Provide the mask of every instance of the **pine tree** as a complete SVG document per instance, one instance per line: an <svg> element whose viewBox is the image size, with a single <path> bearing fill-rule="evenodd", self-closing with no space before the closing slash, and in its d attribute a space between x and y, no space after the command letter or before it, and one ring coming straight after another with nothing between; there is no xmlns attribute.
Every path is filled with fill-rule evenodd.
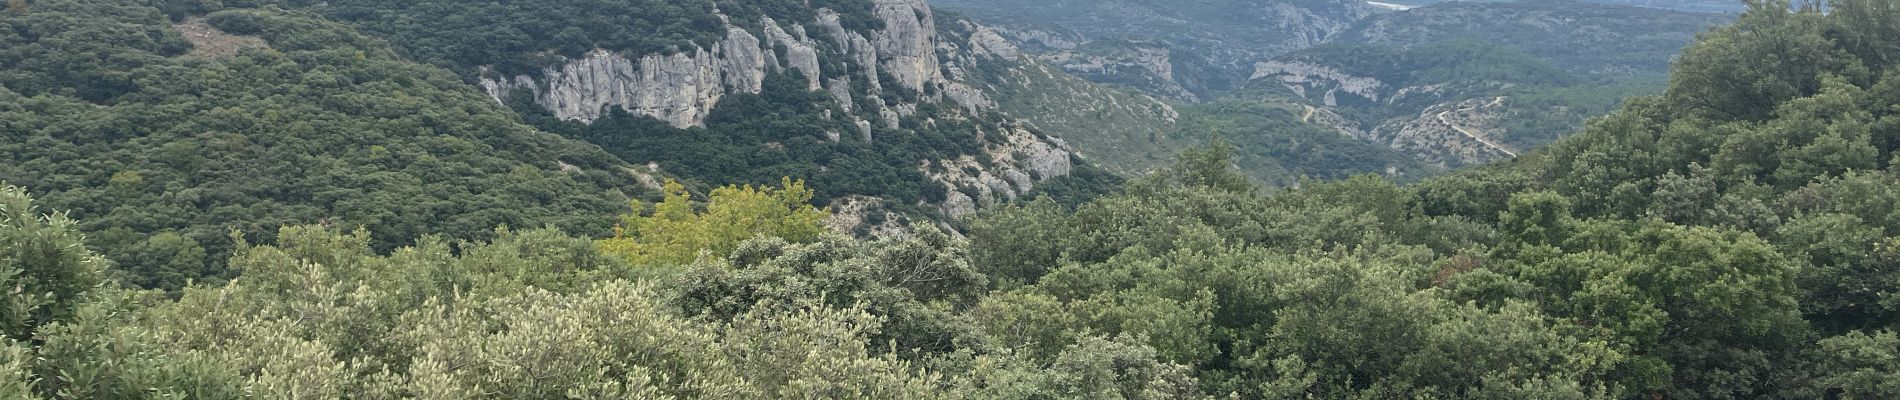
<svg viewBox="0 0 1900 400"><path fill-rule="evenodd" d="M28 6L25 0L8 0L7 5L8 10L20 14L24 14L28 12Z"/></svg>

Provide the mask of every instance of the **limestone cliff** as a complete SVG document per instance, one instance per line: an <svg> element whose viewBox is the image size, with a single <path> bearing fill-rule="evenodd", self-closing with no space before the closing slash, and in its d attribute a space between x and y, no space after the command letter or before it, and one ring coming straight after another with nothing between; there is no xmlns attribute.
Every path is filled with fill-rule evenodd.
<svg viewBox="0 0 1900 400"><path fill-rule="evenodd" d="M1328 106L1340 106L1340 94L1351 95L1363 100L1376 103L1387 97L1388 85L1373 77L1356 76L1329 66L1296 61L1286 61L1277 60L1256 63L1251 79L1258 81L1263 80L1277 82L1298 96L1319 101Z"/></svg>
<svg viewBox="0 0 1900 400"><path fill-rule="evenodd" d="M591 124L612 108L654 118L678 128L700 127L724 98L738 93L760 94L769 75L784 73L803 78L808 90L827 93L845 113L824 115L858 128L857 133L825 132L829 140L878 140L874 135L921 129L952 129L954 135L971 135L984 143L982 152L948 159L918 160L919 172L954 194L933 205L949 218L968 216L979 205L997 204L1030 192L1040 181L1068 175L1073 167L1071 150L1061 142L998 112L994 88L969 84L981 72L968 69L977 59L1021 62L1019 49L993 30L955 19L959 33L974 30L976 34L941 35L938 18L923 0L873 0L870 12L880 23L872 29L848 29L839 11L815 9L809 21L765 17L754 23L727 18L724 38L707 46L693 45L668 53L634 54L597 50L577 59L566 59L535 74L504 76L484 70L477 82L498 102L525 93L556 118Z"/></svg>
<svg viewBox="0 0 1900 400"><path fill-rule="evenodd" d="M680 127L698 126L723 96L732 93L760 93L765 74L780 72L802 73L812 90L826 89L843 104L851 104L851 77L825 76L821 59L830 56L840 57L862 72L861 80L870 84L873 94L883 91L881 77L891 76L899 87L918 92L944 83L935 63L934 24L922 0L878 0L876 13L886 26L869 36L843 28L837 13L819 9L817 20L809 21L821 37L815 39L802 22L785 25L768 17L761 19L764 39L729 22L725 39L708 48L694 47L670 54L624 54L600 50L542 71L538 76L481 76L481 86L498 101L522 89L531 92L535 101L560 118L590 123L609 107L617 107L631 113L653 117ZM835 54L821 54L820 47L836 49Z"/></svg>

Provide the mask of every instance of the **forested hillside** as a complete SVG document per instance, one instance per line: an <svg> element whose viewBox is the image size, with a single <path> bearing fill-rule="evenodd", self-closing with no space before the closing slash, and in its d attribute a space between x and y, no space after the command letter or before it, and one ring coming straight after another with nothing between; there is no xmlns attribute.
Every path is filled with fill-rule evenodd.
<svg viewBox="0 0 1900 400"><path fill-rule="evenodd" d="M1372 174L1269 192L1237 167L1236 148L1219 142L1182 153L1169 166L1088 201L1027 200L991 208L950 232L924 227L877 240L830 233L806 183L782 178L767 186L724 186L698 194L671 183L650 203L613 218L582 209L489 202L471 215L547 213L584 227L512 227L318 222L232 238L224 263L236 278L172 291L137 289L159 263L104 258L127 244L87 228L129 212L160 209L192 188L180 183L101 213L62 198L80 190L39 181L0 187L0 287L0 389L0 397L26 399L531 399L1217 399L1900 399L1900 102L1900 11L1889 0L1836 0L1827 13L1769 0L1695 40L1676 60L1665 92L1630 101L1576 133L1512 160L1403 185ZM329 112L325 107L421 96L474 101L410 108L418 117L459 110L462 123L501 108L441 70L397 61L350 31L302 14L240 9L210 14L207 26L263 37L259 48L216 57L185 43L156 8L67 0L18 3L1 20L8 71L0 76L1 124L18 150L66 149L2 167L5 173L40 176L50 169L106 181L164 182L159 171L130 178L108 164L141 156L87 157L114 141L87 135L119 126L129 138L181 130L244 133L253 151L267 151L297 138L396 135L380 128L299 137L293 125L320 118L355 122L395 104ZM403 189L460 190L483 179L539 179L547 190L587 186L597 165L559 158L580 172L536 171L529 162L502 163L505 173L438 176ZM266 129L242 130L218 122L245 119L244 106L279 101L301 105ZM500 117L511 150L555 152L565 142ZM291 102L298 85L387 88L387 92ZM53 54L127 63L132 68L54 69L33 63ZM381 229L437 229L394 250L381 247ZM307 166L298 173L258 171L240 183L296 181L328 170ZM466 144L428 157L501 157ZM155 95L172 84L203 91L197 99ZM244 100L191 109L216 93L235 93ZM108 91L74 83L118 77L127 84ZM255 166L289 154L228 156ZM256 203L203 203L215 211ZM71 140L71 147L17 145Z"/></svg>
<svg viewBox="0 0 1900 400"><path fill-rule="evenodd" d="M458 72L466 82L479 86L496 102L507 104L535 128L597 145L611 155L634 165L650 166L703 188L732 184L773 184L786 177L809 180L818 191L816 202L853 201L877 205L864 213L900 213L908 218L950 220L1031 193L1041 183L1099 194L1115 180L1081 161L1047 135L992 109L994 99L964 83L972 78L954 73L959 60L994 56L972 43L941 40L931 9L921 1L887 0L774 1L637 1L605 0L499 3L354 1L159 2L176 18L212 11L287 8L324 16L384 39L406 56Z"/></svg>
<svg viewBox="0 0 1900 400"><path fill-rule="evenodd" d="M1037 128L1046 125L1088 150L1121 148L1082 126L1059 124L1080 114L1076 109L1020 114L1035 124L1002 114L1053 96L1070 101L1113 101L1118 92L1048 69L1036 80L1014 78L1039 67L986 29L950 14L937 19L906 3L822 3L823 9L764 2L718 8L730 25L713 25L684 15L713 9L713 3L567 2L456 7L445 3L164 1L143 5L51 0L21 4L4 15L0 113L7 125L0 182L28 187L49 207L73 212L103 256L142 270L119 277L138 286L176 290L193 280L215 284L238 273L226 266L235 238L270 243L279 226L317 223L375 231L371 248L386 252L432 233L452 239L491 239L495 227L555 227L577 235L604 235L632 199L657 199L660 180L678 178L698 193L726 184L771 185L787 177L810 182L816 205L839 204L847 232L886 232L912 224L955 223L981 209L1046 193L1074 204L1113 189L1124 177L1143 174L1221 129L1245 131L1233 124L1175 127L1172 108L1149 99L1127 98L1152 109L1119 128L1152 141L1144 161L1124 162L1120 152L1101 151L1113 173L1072 155L1070 146ZM669 99L685 109L602 102L591 120L563 105L555 76L600 54L674 54L712 42L721 63L748 57L728 43L754 35L765 38L757 70L718 67L709 78L611 89L647 97L680 83L706 92ZM1240 158L1261 181L1286 187L1302 176L1337 177L1389 169L1386 160L1333 156L1367 148L1275 117L1256 126L1289 132L1235 140L1255 147ZM582 13L584 8L637 7L653 15ZM910 37L914 42L868 45L865 37ZM803 25L773 20L818 19L808 35ZM608 25L666 33L638 36ZM918 58L878 58L901 49ZM1052 90L1035 82L1069 82ZM506 78L515 71L540 78Z"/></svg>
<svg viewBox="0 0 1900 400"><path fill-rule="evenodd" d="M1071 156L1070 150L1027 125L999 114L986 95L945 76L946 62L991 56L986 49L938 50L970 43L937 42L928 9L920 4L868 1L747 3L606 1L499 3L470 7L451 2L224 2L166 1L131 4L47 0L19 3L2 16L0 108L5 124L0 181L28 187L48 206L73 212L100 251L113 260L152 270L126 277L140 286L177 289L191 279L217 283L237 272L225 267L236 236L269 243L279 226L316 223L373 230L373 248L385 252L432 233L455 239L490 239L496 226L535 228L551 225L578 235L604 235L633 199L657 199L660 180L680 179L696 194L726 184L775 184L787 177L809 181L818 191L813 203L849 202L868 231L899 229L913 221L951 223L977 210L1038 192L1085 199L1113 188L1122 179ZM589 82L591 96L664 100L666 107L634 100L567 107L556 77L599 76L558 72L590 60L638 58L641 70L679 81L643 82ZM684 57L698 45L717 50L697 76L644 60ZM727 44L762 37L752 53Z"/></svg>
<svg viewBox="0 0 1900 400"><path fill-rule="evenodd" d="M154 8L119 1L48 1L27 2L0 16L0 148L0 181L32 189L45 207L73 212L95 248L125 267L125 279L140 286L177 289L191 279L215 283L236 273L222 262L231 256L233 237L272 243L280 225L324 223L339 227L364 226L378 233L371 247L385 252L429 234L486 239L498 225L534 228L551 225L581 235L609 233L609 217L625 210L630 199L652 190L639 183L635 169L595 147L532 129L447 71L402 60L382 42L322 20L287 13L234 11L176 23Z"/></svg>

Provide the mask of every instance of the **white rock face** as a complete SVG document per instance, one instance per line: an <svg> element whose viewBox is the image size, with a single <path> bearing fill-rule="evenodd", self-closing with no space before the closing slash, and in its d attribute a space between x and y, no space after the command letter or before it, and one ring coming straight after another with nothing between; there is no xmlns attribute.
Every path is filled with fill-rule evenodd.
<svg viewBox="0 0 1900 400"><path fill-rule="evenodd" d="M1272 78L1303 96L1310 92L1325 90L1329 105L1337 105L1337 92L1346 92L1376 102L1382 98L1381 93L1387 85L1374 78L1350 75L1331 67L1299 62L1270 61L1256 63L1252 79Z"/></svg>
<svg viewBox="0 0 1900 400"><path fill-rule="evenodd" d="M826 80L824 88L831 97L847 112L852 112L855 106L852 100L850 80L843 78L831 78Z"/></svg>
<svg viewBox="0 0 1900 400"><path fill-rule="evenodd" d="M1031 132L1019 127L1011 130L1006 146L994 148L990 151L992 159L1012 161L1021 170L1039 177L1037 180L1070 175L1073 170L1071 151L1058 139L1043 140ZM1032 189L1031 185L1018 185L1023 192Z"/></svg>
<svg viewBox="0 0 1900 400"><path fill-rule="evenodd" d="M885 27L877 32L875 40L878 60L886 73L892 76L898 85L913 90L922 91L927 84L941 83L942 79L936 54L936 29L930 8L923 0L876 0L874 13L885 22Z"/></svg>
<svg viewBox="0 0 1900 400"><path fill-rule="evenodd" d="M617 107L632 113L654 117L681 128L701 125L713 106L728 93L760 93L764 77L771 72L795 71L805 76L812 90L825 90L849 108L851 88L848 78L822 76L817 40L810 36L803 25L794 24L789 27L769 18L761 20L764 39L730 24L725 38L708 49L695 47L671 54L633 55L599 51L540 72L539 76L484 76L479 84L498 101L517 91L532 91L537 102L560 118L592 123L609 107ZM842 27L840 14L821 8L813 24L839 46L877 91L883 90L880 72L896 80L892 83L920 93L946 85L936 54L936 29L929 7L921 0L875 0L875 13L886 25L870 38ZM977 106L988 103L967 90L958 90L959 102Z"/></svg>
<svg viewBox="0 0 1900 400"><path fill-rule="evenodd" d="M699 125L714 105L727 93L741 91L758 92L764 75L762 57L755 39L741 30L709 51L704 49L667 55L646 55L636 60L605 51L597 51L561 66L544 70L539 79L525 75L507 79L483 78L481 84L496 100L504 99L514 91L525 90L532 92L537 102L560 118L588 122L598 119L607 107L618 107L632 113L651 116L679 127ZM750 50L724 51L732 43L752 43Z"/></svg>
<svg viewBox="0 0 1900 400"><path fill-rule="evenodd" d="M729 28L726 39L715 47L716 58L719 62L718 69L723 74L725 89L733 92L758 93L762 90L764 77L766 73L765 55L769 50L761 50L759 39L743 29Z"/></svg>
<svg viewBox="0 0 1900 400"><path fill-rule="evenodd" d="M819 55L814 40L808 37L803 26L794 25L790 34L770 18L766 17L764 23L768 44L786 49L784 59L780 60L775 50L765 52L768 65L779 66L802 73L809 82L809 90L823 90Z"/></svg>

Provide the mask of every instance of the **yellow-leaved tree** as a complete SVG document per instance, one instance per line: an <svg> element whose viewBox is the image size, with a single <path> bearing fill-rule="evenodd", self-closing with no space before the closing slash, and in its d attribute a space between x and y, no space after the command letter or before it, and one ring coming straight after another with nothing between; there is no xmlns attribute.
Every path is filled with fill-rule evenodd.
<svg viewBox="0 0 1900 400"><path fill-rule="evenodd" d="M823 221L829 214L810 205L814 192L805 187L803 182L786 179L781 181L782 189L750 186L726 186L712 191L703 210L697 210L683 185L670 181L666 183L664 200L649 213L642 214L645 205L635 201L633 212L622 216L613 238L602 240L599 245L603 252L625 258L632 266L675 267L694 262L703 251L716 258L726 256L742 242L757 237L774 237L797 243L816 241L824 230Z"/></svg>

